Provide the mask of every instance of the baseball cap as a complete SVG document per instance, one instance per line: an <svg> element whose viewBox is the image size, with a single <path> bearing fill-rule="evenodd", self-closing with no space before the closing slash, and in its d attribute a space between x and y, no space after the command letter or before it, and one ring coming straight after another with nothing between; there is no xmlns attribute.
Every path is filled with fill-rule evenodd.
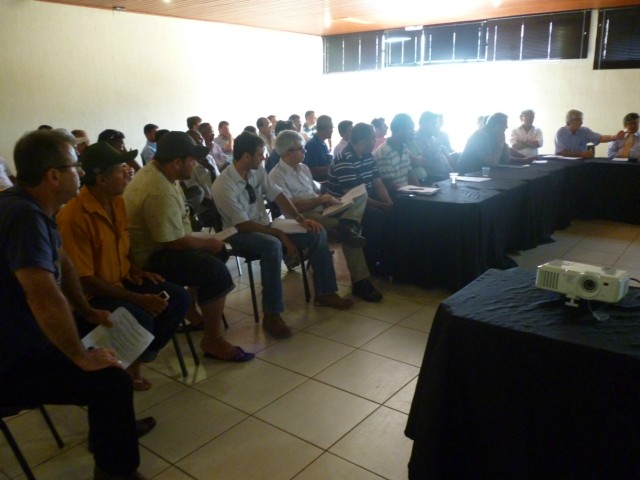
<svg viewBox="0 0 640 480"><path fill-rule="evenodd" d="M155 158L166 161L178 158L190 157L201 158L206 157L210 149L205 146L197 145L187 133L179 131L172 131L162 136L158 142Z"/></svg>
<svg viewBox="0 0 640 480"><path fill-rule="evenodd" d="M84 150L79 159L85 172L90 175L96 175L104 172L114 165L122 164L134 159L137 155L137 150L122 152L115 150L107 141L101 141L91 145Z"/></svg>

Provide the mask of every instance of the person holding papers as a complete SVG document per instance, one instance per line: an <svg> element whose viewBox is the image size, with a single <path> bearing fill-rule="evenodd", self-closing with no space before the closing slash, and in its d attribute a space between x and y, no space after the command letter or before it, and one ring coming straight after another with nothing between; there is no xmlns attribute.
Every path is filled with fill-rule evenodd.
<svg viewBox="0 0 640 480"><path fill-rule="evenodd" d="M177 181L189 179L199 158L207 155L208 147L196 145L186 132L173 131L165 134L158 140L156 156L152 161L139 171L124 192L132 254L135 264L148 270L157 272L170 281L184 286L195 287L194 291L201 313L194 308L187 315L191 322L203 324L204 332L200 345L206 357L225 361L242 362L251 360L254 355L228 342L224 337L224 327L222 319L226 296L235 287L225 263L215 255L224 253L224 244L216 238L203 238L193 235L184 195Z"/></svg>
<svg viewBox="0 0 640 480"><path fill-rule="evenodd" d="M75 270L60 242L60 238L53 217L60 207L77 195L82 171L74 149L76 138L57 129L29 132L17 142L14 151L18 185L0 194L0 327L0 396L3 405L71 404L88 406L89 434L95 463L94 480L144 479L137 471L140 461L134 411L131 379L123 369L113 351L104 348L86 349L81 342L74 320L73 310L94 324L110 325L109 312L92 308L82 293Z"/></svg>
<svg viewBox="0 0 640 480"><path fill-rule="evenodd" d="M623 122L625 130L625 135L623 138L612 140L608 145L608 156L610 159L615 158L638 158L638 150L640 150L640 133L638 132L640 115L637 113L629 113L624 117ZM635 156L631 156L632 152Z"/></svg>
<svg viewBox="0 0 640 480"><path fill-rule="evenodd" d="M343 244L342 248L352 281L352 294L367 301L374 302L381 300L382 296L369 281L369 272L362 248L366 242L359 232L367 201L366 189L362 188L361 194L348 201L343 202L329 194L321 195L313 179L309 168L302 162L305 156L304 139L300 134L294 131L282 131L276 139L275 147L282 159L270 173L269 177L274 184L280 187L291 200L295 207L308 218L318 222L330 232L334 232ZM337 212L333 214L328 214L332 209Z"/></svg>
<svg viewBox="0 0 640 480"><path fill-rule="evenodd" d="M140 363L153 361L159 352L171 339L189 306L189 297L186 291L180 286L167 282L158 274L142 270L132 265L130 258L130 239L126 228L127 220L122 194L130 180L125 167L131 152L119 152L106 142L98 142L85 149L80 158L85 174L79 195L68 202L56 216L63 243L77 271L82 288L92 306L112 311L119 307L125 307L144 328L156 337L139 358L127 368L132 377L134 390L148 390L152 384L140 374ZM84 335L96 326L80 319L79 329ZM165 292L169 298L161 298L160 292Z"/></svg>
<svg viewBox="0 0 640 480"><path fill-rule="evenodd" d="M263 327L274 338L287 338L292 332L280 316L284 310L282 289L281 270L284 249L288 255L297 255L297 248L309 248L315 291L314 305L327 306L339 309L346 309L352 307L352 300L342 298L336 294L338 289L332 259L328 248L326 233L320 224L304 217L280 188L271 181L262 165L265 149L264 141L256 135L249 132L244 132L235 139L233 150L234 162L220 176L213 185L214 202L221 215L224 228L235 227L238 232L227 240L241 254L259 257L263 291L262 302L264 316ZM288 234L271 226L264 204L263 196L276 204L289 218L294 218L301 233Z"/></svg>

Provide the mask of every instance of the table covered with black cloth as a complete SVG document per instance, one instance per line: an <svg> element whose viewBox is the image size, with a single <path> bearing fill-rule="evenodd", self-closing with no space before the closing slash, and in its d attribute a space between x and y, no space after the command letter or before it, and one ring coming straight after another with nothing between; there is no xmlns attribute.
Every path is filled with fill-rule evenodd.
<svg viewBox="0 0 640 480"><path fill-rule="evenodd" d="M595 218L636 224L640 224L640 163L616 162L606 159L589 159L584 166L584 184L588 185L588 191L583 193L582 209L579 214L579 218L588 219Z"/></svg>
<svg viewBox="0 0 640 480"><path fill-rule="evenodd" d="M462 182L452 185L448 179L439 183L440 191L431 196L397 194L394 200L394 221L395 239L393 247L394 257L394 278L401 282L408 282L423 286L436 285L456 290L467 284L489 268L506 268L514 264L505 254L514 234L513 225L526 209L524 204L526 183L515 180L496 180L478 183Z"/></svg>
<svg viewBox="0 0 640 480"><path fill-rule="evenodd" d="M609 313L609 320L596 321L586 305L576 308L565 306L562 295L535 288L535 272L516 268L503 271L491 270L440 304L432 326L405 434L415 441L408 470L412 479L640 479L640 292L635 288L617 305L592 304L593 310Z"/></svg>

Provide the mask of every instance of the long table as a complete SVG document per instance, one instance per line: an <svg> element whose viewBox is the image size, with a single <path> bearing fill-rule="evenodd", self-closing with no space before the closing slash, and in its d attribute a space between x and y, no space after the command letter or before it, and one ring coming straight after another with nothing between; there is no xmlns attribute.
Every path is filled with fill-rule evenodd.
<svg viewBox="0 0 640 480"><path fill-rule="evenodd" d="M640 164L613 162L605 158L585 161L552 160L522 168L491 167L490 180L485 182L462 182L452 185L449 180L439 182L440 192L430 197L400 194L395 197L394 212L396 239L394 245L394 279L424 286L438 285L456 291L476 278L489 268L506 268L514 265L507 256L507 252L530 249L545 242L550 242L553 231L567 227L574 218L599 218L640 224L640 203L637 191L640 181Z"/></svg>
<svg viewBox="0 0 640 480"><path fill-rule="evenodd" d="M623 479L640 478L640 374L640 290L634 288L620 304L603 306L595 304L591 307L611 317L604 321L596 320L585 304L577 308L567 307L559 294L534 288L534 272L516 268L503 271L491 270L440 304L432 326L405 434L415 441L409 469L411 479L460 479L481 478L504 479Z"/></svg>

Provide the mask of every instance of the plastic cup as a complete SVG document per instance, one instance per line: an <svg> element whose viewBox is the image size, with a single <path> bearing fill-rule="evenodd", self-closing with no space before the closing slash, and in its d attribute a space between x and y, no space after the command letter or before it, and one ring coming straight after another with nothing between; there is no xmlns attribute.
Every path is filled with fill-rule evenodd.
<svg viewBox="0 0 640 480"><path fill-rule="evenodd" d="M456 180L459 174L460 173L451 172L453 173L449 173L450 178L451 182L451 184L456 184Z"/></svg>
<svg viewBox="0 0 640 480"><path fill-rule="evenodd" d="M482 170L482 176L485 177L489 177L490 173L490 167L482 167L481 172Z"/></svg>

